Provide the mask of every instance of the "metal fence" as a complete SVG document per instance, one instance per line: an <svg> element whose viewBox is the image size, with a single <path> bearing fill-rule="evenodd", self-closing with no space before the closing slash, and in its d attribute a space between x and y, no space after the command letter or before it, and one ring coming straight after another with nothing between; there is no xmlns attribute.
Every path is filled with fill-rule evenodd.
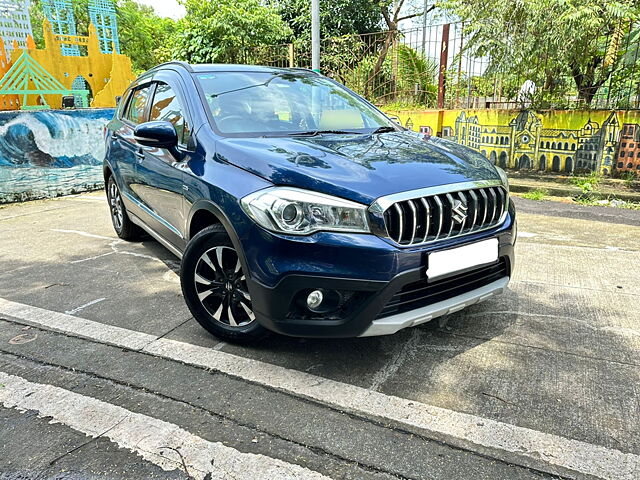
<svg viewBox="0 0 640 480"><path fill-rule="evenodd" d="M617 46L624 54L624 71L613 72L588 102L580 96L573 77L567 72L560 73L553 79L554 91L527 75L514 73L507 68L497 68L491 57L477 57L468 52L463 23L452 23L394 31L323 39L321 45L321 67L324 74L333 77L378 105L393 104L431 108L551 108L640 109L640 43L630 35L626 35L626 44ZM309 41L296 41L290 44L262 46L247 48L240 53L239 59L242 63L311 68L311 49Z"/></svg>

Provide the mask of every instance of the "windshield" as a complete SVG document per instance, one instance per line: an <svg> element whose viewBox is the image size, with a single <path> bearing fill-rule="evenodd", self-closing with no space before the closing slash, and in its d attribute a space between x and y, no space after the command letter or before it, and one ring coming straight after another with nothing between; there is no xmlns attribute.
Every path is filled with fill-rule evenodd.
<svg viewBox="0 0 640 480"><path fill-rule="evenodd" d="M307 134L321 133L325 131L336 133L369 133L383 127L394 127L393 123L383 114L343 87L326 78L309 73L255 72L210 72L196 75L203 90L216 127L222 134L232 136L247 136Z"/></svg>

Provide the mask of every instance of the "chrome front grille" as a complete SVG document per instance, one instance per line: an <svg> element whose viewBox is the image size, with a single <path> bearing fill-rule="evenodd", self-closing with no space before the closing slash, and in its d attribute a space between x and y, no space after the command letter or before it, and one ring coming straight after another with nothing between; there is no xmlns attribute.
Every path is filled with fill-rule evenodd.
<svg viewBox="0 0 640 480"><path fill-rule="evenodd" d="M377 212L382 215L384 226L384 234L395 243L402 246L414 246L454 237L458 237L497 226L503 222L508 208L508 192L499 182L476 182L472 183L457 184L394 195L380 199L371 208L373 215Z"/></svg>

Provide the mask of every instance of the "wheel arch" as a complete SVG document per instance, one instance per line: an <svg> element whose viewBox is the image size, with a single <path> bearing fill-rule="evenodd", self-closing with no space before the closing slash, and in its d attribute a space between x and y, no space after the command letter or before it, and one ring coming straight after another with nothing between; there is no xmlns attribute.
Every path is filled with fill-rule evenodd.
<svg viewBox="0 0 640 480"><path fill-rule="evenodd" d="M115 180L116 179L115 175L115 171L113 167L109 164L109 162L105 160L103 163L103 177L104 181L105 189L107 188L107 184L109 177L113 176Z"/></svg>
<svg viewBox="0 0 640 480"><path fill-rule="evenodd" d="M236 231L231 222L223 211L217 205L210 201L202 199L194 203L190 210L186 226L186 239L187 243L200 231L208 226L215 224L221 224L229 236L234 247L238 254L243 270L248 277L252 277L243 248ZM213 223L207 223L207 220L213 221Z"/></svg>

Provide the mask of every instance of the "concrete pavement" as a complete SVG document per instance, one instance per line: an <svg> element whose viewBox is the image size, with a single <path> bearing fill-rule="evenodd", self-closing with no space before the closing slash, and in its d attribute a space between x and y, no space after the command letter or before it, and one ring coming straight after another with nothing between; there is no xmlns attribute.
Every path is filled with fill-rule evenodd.
<svg viewBox="0 0 640 480"><path fill-rule="evenodd" d="M640 211L608 211L517 199L520 207L517 267L509 293L450 316L445 325L435 322L388 337L344 340L307 340L274 336L256 347L229 346L204 332L191 317L181 297L177 274L179 262L153 240L127 244L115 238L101 193L10 206L0 209L0 298L108 326L115 326L175 343L177 352L191 345L234 358L258 361L247 365L281 367L295 379L302 373L335 382L335 396L310 399L273 383L273 377L250 377L256 372L209 371L196 361L202 352L179 358L175 352L146 352L114 346L97 328L83 340L68 326L63 334L30 309L12 316L0 309L0 371L34 384L56 386L156 420L169 422L207 442L220 442L241 453L262 455L333 478L543 478L555 475L584 478L590 472L602 478L620 478L590 467L590 461L573 458L536 458L535 452L516 451L524 440L547 439L555 446L571 440L587 452L612 455L631 469L640 453L640 317L638 306ZM167 471L149 460L134 462L139 471L122 476L120 468L130 464L131 451L119 450L102 437L78 449L83 435L69 425L52 427L33 414L16 415L16 408L0 408L0 471L18 478L19 472L44 472L46 478L74 468L83 479L106 474L113 478L178 478L204 471L189 466ZM523 436L499 445L477 438L476 432L455 432L451 426L439 437L435 429L411 429L417 424L392 416L391 402L383 419L366 403L342 409L329 402L353 388L378 394L384 401L442 409L450 419L475 418L479 431L520 432ZM22 441L11 441L18 424ZM66 445L71 452L53 464ZM55 438L50 449L38 439Z"/></svg>

